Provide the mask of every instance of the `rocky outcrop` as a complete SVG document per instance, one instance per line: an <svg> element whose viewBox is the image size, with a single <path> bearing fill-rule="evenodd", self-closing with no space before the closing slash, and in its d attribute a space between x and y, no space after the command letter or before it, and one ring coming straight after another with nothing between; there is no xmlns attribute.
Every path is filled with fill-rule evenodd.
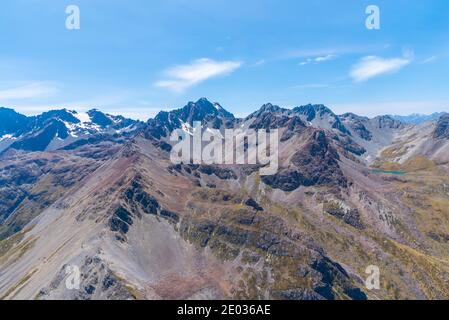
<svg viewBox="0 0 449 320"><path fill-rule="evenodd" d="M330 123L331 128L339 131L344 134L351 135L349 131L340 120L338 116L333 113L329 108L323 105L315 105L310 104L294 108L293 111L298 114L305 116L307 121L312 122L316 120L320 121L324 119Z"/></svg>
<svg viewBox="0 0 449 320"><path fill-rule="evenodd" d="M372 133L367 129L365 125L369 120L369 118L356 115L352 113L346 113L340 116L339 116L345 125L351 128L361 138L367 141L371 141L372 139Z"/></svg>
<svg viewBox="0 0 449 320"><path fill-rule="evenodd" d="M324 212L333 216L358 229L364 229L364 225L362 223L359 211L355 208L347 209L343 208L339 203L330 201L332 202L327 202L323 204L323 208Z"/></svg>
<svg viewBox="0 0 449 320"><path fill-rule="evenodd" d="M263 209L254 199L250 198L249 199L245 201L245 205L246 205L250 207L257 211L263 211Z"/></svg>
<svg viewBox="0 0 449 320"><path fill-rule="evenodd" d="M340 292L338 298L345 296L350 299L358 299L362 300L367 298L364 292L355 285L348 273L341 265L333 261L318 250L313 249L313 245L303 246L309 240L291 231L287 225L280 219L268 216L257 216L252 219L242 219L240 215L229 217L224 214L215 221L198 221L192 217L182 222L180 231L183 236L201 247L208 247L220 257L225 260L238 259L239 253L247 264L258 263L262 271L257 274L261 274L270 269L273 277L274 288L270 288L265 281L259 285L265 289L269 298L295 300L299 299L310 300L337 299L336 293ZM283 290L278 277L294 279ZM289 263L298 259L303 262L299 265ZM269 260L264 260L260 257L269 256ZM295 285L295 281L304 285ZM233 221L229 221L232 217Z"/></svg>
<svg viewBox="0 0 449 320"><path fill-rule="evenodd" d="M178 214L174 212L169 210L164 209L160 211L160 216L167 219L168 220L176 224L177 223L178 223L180 219L179 214Z"/></svg>
<svg viewBox="0 0 449 320"><path fill-rule="evenodd" d="M263 105L259 110L249 115L245 120L245 122L251 121L250 129L276 129L285 126L289 119L289 110L280 107L269 103Z"/></svg>
<svg viewBox="0 0 449 320"><path fill-rule="evenodd" d="M98 164L91 159L87 159L80 156L76 157L76 161L72 161L71 157L65 157L54 154L49 155L43 154L23 153L10 158L3 158L0 167L0 240L22 230L24 226L43 210L55 203L59 198L69 192L74 185L98 168Z"/></svg>
<svg viewBox="0 0 449 320"><path fill-rule="evenodd" d="M163 138L167 138L173 130L181 128L183 123L192 127L195 121L201 122L202 125L215 129L224 128L229 128L233 127L235 119L233 115L222 107L217 103L212 103L205 98L201 98L196 102L190 102L182 108L168 112L160 112L155 118L148 121L144 132L145 138L153 138L157 140Z"/></svg>
<svg viewBox="0 0 449 320"><path fill-rule="evenodd" d="M302 185L309 184L307 180L302 176L301 176L297 170L291 169L281 169L278 173L274 175L264 176L262 177L262 181L267 185L275 189L280 189L287 192L294 191Z"/></svg>
<svg viewBox="0 0 449 320"><path fill-rule="evenodd" d="M40 290L36 298L40 300L51 300L57 298L63 298L69 300L134 300L140 298L136 294L138 292L112 272L108 265L97 256L92 257L88 256L82 262L82 266L77 266L81 274L80 288L75 290L71 290L66 287L66 283L67 277L66 270L70 270L75 266L69 265L64 265L48 286Z"/></svg>
<svg viewBox="0 0 449 320"><path fill-rule="evenodd" d="M449 139L449 114L443 114L439 119L434 130L433 137L436 139Z"/></svg>
<svg viewBox="0 0 449 320"><path fill-rule="evenodd" d="M249 128L257 130L266 129L264 130L280 129L284 129L281 137L279 141L284 142L288 140L296 134L302 133L305 129L306 125L299 116L295 115L290 110L281 108L271 104L264 104L259 110L248 116L245 120L251 123Z"/></svg>
<svg viewBox="0 0 449 320"><path fill-rule="evenodd" d="M218 166L206 165L202 165L198 167L198 171L207 175L214 175L221 179L226 180L233 179L237 179L237 177L233 170L229 168L222 168Z"/></svg>
<svg viewBox="0 0 449 320"><path fill-rule="evenodd" d="M118 234L120 240L124 240L124 236L128 233L129 229L130 226L134 223L133 219L133 215L131 213L121 206L119 206L114 212L109 221L110 230L114 232L118 232L119 236Z"/></svg>
<svg viewBox="0 0 449 320"><path fill-rule="evenodd" d="M294 116L289 119L285 126L285 130L282 135L280 139L280 142L284 142L288 140L294 136L298 134L300 134L304 132L306 128L306 126L302 120L298 117Z"/></svg>
<svg viewBox="0 0 449 320"><path fill-rule="evenodd" d="M147 214L151 214L156 215L160 207L159 203L158 203L157 199L145 192L141 184L138 180L134 180L131 185L125 192L124 196L126 201L130 207L134 208L134 211L141 211Z"/></svg>
<svg viewBox="0 0 449 320"><path fill-rule="evenodd" d="M375 124L378 129L399 129L404 127L404 124L401 122L392 118L391 116L378 116L371 120Z"/></svg>
<svg viewBox="0 0 449 320"><path fill-rule="evenodd" d="M271 187L280 189L284 191L292 191L296 189L300 186L307 186L324 185L346 187L347 181L338 164L339 156L334 147L332 147L324 131L318 130L313 132L307 143L297 152L291 157L291 166L280 170L276 175L262 177L262 181Z"/></svg>
<svg viewBox="0 0 449 320"><path fill-rule="evenodd" d="M342 149L344 154L348 152L349 152L358 156L359 156L363 155L366 151L366 149L361 146L354 141L351 137L347 136L340 136L336 135L332 138L336 141L336 144Z"/></svg>
<svg viewBox="0 0 449 320"><path fill-rule="evenodd" d="M327 114L333 114L333 113L330 109L323 105L317 105L307 104L309 105L300 106L293 109L293 111L302 114L306 116L306 120L310 122L314 120L317 116L322 117Z"/></svg>

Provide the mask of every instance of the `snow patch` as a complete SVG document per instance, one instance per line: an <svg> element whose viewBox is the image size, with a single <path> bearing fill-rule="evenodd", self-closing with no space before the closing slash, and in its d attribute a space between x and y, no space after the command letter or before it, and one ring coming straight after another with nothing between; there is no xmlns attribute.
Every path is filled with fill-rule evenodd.
<svg viewBox="0 0 449 320"><path fill-rule="evenodd" d="M86 113L74 113L73 115L78 119L79 119L81 123L90 123L91 121L90 116Z"/></svg>
<svg viewBox="0 0 449 320"><path fill-rule="evenodd" d="M15 140L15 139L12 134L5 134L7 135L2 135L4 136L0 137L0 141L8 140L12 139Z"/></svg>

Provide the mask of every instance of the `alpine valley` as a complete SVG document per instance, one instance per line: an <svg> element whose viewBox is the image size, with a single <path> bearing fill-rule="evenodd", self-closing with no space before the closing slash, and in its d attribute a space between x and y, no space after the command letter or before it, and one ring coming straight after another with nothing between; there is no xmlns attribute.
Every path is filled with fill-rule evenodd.
<svg viewBox="0 0 449 320"><path fill-rule="evenodd" d="M305 105L290 109L267 104L245 118L237 118L220 105L203 98L174 111L162 112L145 123L107 114L95 109L84 113L66 110L57 110L30 117L0 107L0 299L343 299L449 299L449 114L403 117L387 115L369 118L350 113L337 115L324 105ZM172 164L170 134L175 129L192 130L194 121L201 121L204 130L233 128L266 130L279 129L279 171L272 176L260 176L258 165L214 165ZM368 266L378 266L380 273L380 289L369 290L365 285ZM80 269L80 287L76 290L67 285L67 267Z"/></svg>

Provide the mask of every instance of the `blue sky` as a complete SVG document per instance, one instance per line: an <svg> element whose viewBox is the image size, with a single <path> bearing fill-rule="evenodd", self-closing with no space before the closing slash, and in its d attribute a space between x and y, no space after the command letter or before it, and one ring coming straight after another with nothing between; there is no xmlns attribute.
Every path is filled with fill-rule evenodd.
<svg viewBox="0 0 449 320"><path fill-rule="evenodd" d="M217 101L240 117L268 102L288 107L311 103L324 103L338 113L351 112L371 116L384 113L407 114L449 110L449 2L445 0L385 0L308 1L292 0L163 0L158 1L138 0L2 0L0 11L0 105L10 107L29 115L56 108L83 110L95 107L111 113L146 119L159 111L183 106L186 102L204 97ZM372 3L380 8L381 30L368 30L365 26L365 8ZM65 26L67 5L77 5L80 10L80 30L68 30Z"/></svg>

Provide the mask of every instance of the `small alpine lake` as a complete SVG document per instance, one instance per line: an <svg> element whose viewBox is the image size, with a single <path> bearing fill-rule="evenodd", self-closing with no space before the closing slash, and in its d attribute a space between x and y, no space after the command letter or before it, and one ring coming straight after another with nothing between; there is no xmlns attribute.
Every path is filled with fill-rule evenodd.
<svg viewBox="0 0 449 320"><path fill-rule="evenodd" d="M370 173L381 174L387 174L396 175L405 176L406 174L406 172L402 171L391 171L378 169L377 169L370 170Z"/></svg>

